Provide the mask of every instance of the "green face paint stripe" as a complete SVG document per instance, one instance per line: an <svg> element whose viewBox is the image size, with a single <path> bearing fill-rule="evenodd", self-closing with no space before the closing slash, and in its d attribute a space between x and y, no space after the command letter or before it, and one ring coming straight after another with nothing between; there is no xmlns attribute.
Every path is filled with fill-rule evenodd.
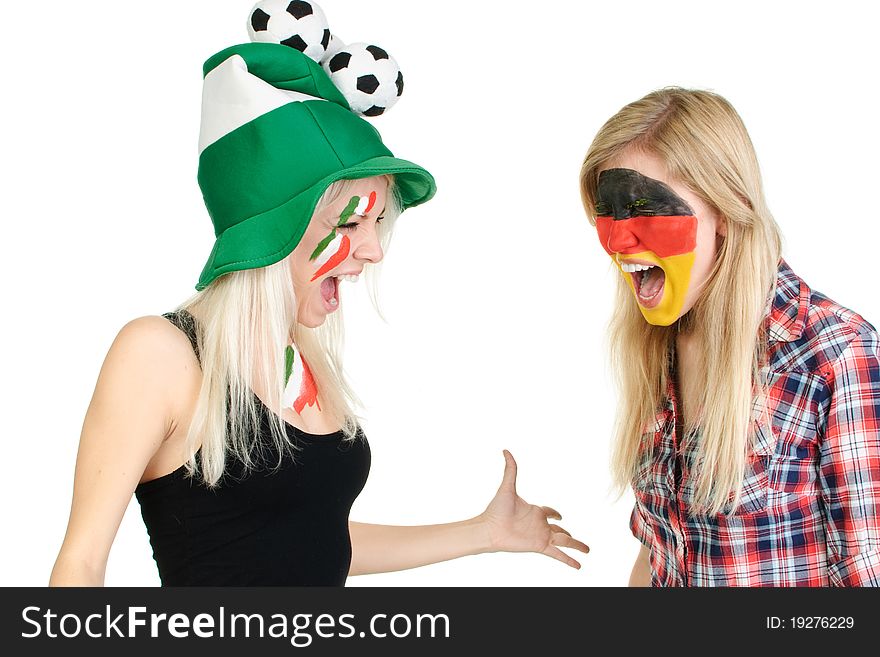
<svg viewBox="0 0 880 657"><path fill-rule="evenodd" d="M311 255L309 259L311 262L318 258L321 254L336 237L336 231L335 229L330 232L330 234L323 239L317 246Z"/></svg>
<svg viewBox="0 0 880 657"><path fill-rule="evenodd" d="M285 350L285 371L284 382L285 388L289 381L290 377L292 373L294 360L294 351L291 346L288 345Z"/></svg>
<svg viewBox="0 0 880 657"><path fill-rule="evenodd" d="M360 202L361 197L353 195L341 215L336 227L341 226L347 223L349 218L353 215L355 210ZM336 237L336 232L334 228L317 246L308 260L313 261L318 258L327 247Z"/></svg>
<svg viewBox="0 0 880 657"><path fill-rule="evenodd" d="M340 220L337 224L337 227L347 223L348 219L353 215L355 210L360 202L361 197L357 196L353 196L345 208L342 212L340 216Z"/></svg>

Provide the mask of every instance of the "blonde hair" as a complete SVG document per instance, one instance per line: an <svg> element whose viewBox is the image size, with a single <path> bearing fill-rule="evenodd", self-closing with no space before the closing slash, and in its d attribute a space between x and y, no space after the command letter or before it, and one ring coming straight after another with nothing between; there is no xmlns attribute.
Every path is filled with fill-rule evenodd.
<svg viewBox="0 0 880 657"><path fill-rule="evenodd" d="M612 365L618 380L620 394L612 460L614 482L621 491L636 477L641 449L651 449L653 442L641 438L664 403L669 379L668 358L678 328L693 330L701 369L689 425L685 429L686 440L694 440L694 429L699 426L692 476L695 480L693 509L716 514L732 500L734 507L739 505L746 463L754 439L753 408L763 408L761 371L766 355L763 322L774 287L781 250L780 232L766 205L756 154L743 122L729 102L713 92L672 87L658 90L624 107L601 127L584 159L580 177L581 198L590 220L594 225L598 175L608 162L629 149L651 154L665 162L669 176L683 184L726 219L727 230L704 289L692 310L681 321L685 326L653 326L644 321L627 283L619 277L616 308L609 326Z"/></svg>
<svg viewBox="0 0 880 657"><path fill-rule="evenodd" d="M201 387L186 439L188 472L213 488L221 481L230 452L248 468L263 462L256 436L260 430L261 401L255 396L254 389L264 391L267 408L280 408L284 385L283 368L285 347L292 342L308 364L317 386L321 410L340 426L347 439L356 437L358 423L355 411L359 401L345 379L342 366L343 326L339 312L329 315L323 325L311 330L296 322L296 303L288 256L276 263L262 268L235 271L220 277L178 307L198 317L197 343L202 371ZM389 186L383 221L378 225L380 244L386 249L400 206L389 175ZM278 456L275 466L293 448L280 415L269 412L270 439ZM349 192L354 181L342 180L330 185L316 205L315 214Z"/></svg>

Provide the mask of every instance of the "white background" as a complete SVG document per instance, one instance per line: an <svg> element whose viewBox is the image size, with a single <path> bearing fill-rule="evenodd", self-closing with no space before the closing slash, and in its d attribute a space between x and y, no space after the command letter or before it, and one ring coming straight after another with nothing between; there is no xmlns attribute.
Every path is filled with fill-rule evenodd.
<svg viewBox="0 0 880 657"><path fill-rule="evenodd" d="M415 160L433 172L440 188L434 201L401 217L382 275L384 323L372 312L363 289L346 293L347 369L366 406L366 426L373 450L372 474L351 515L361 521L401 524L444 522L473 516L491 499L502 472L501 448L509 448L520 463L519 491L527 500L559 508L566 528L593 547L579 572L539 555L481 555L401 573L351 578L348 585L592 586L625 584L638 547L626 527L632 498L609 496L608 447L615 400L606 365L603 338L614 277L580 206L576 179L581 160L595 132L619 107L669 83L715 90L730 99L747 123L758 152L772 209L785 235L787 261L812 285L876 323L880 320L876 275L878 149L875 22L859 2L494 2L447 3L321 0L332 30L346 42L369 41L385 47L401 64L407 88L398 106L374 122L395 154ZM249 0L189 0L185 2L58 2L12 4L3 9L2 193L3 369L0 569L4 586L46 584L66 527L80 427L104 356L119 328L134 317L168 311L189 295L212 245L212 230L195 181L202 62L217 50L245 40ZM131 503L107 566L107 585L157 585L158 579L136 501Z"/></svg>

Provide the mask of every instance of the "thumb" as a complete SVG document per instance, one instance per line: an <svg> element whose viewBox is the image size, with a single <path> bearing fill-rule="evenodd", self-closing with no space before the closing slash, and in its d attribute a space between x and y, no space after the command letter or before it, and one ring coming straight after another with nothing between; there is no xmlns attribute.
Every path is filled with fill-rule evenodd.
<svg viewBox="0 0 880 657"><path fill-rule="evenodd" d="M505 449L503 452L505 459L505 468L502 481L499 490L508 490L515 494L516 488L517 465L511 453Z"/></svg>

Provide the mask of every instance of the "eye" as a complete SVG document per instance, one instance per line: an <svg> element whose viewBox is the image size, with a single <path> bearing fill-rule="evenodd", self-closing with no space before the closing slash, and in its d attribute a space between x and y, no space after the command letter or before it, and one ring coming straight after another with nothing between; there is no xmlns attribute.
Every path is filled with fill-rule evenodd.
<svg viewBox="0 0 880 657"><path fill-rule="evenodd" d="M348 231L352 231L358 228L359 224L358 222L350 222L342 224L336 226L336 230Z"/></svg>

